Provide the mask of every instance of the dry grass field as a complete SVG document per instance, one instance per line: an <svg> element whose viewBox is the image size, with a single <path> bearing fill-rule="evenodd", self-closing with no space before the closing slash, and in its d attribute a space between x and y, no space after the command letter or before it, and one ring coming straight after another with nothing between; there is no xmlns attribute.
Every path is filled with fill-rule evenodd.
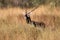
<svg viewBox="0 0 60 40"><path fill-rule="evenodd" d="M24 14L25 10L20 8L10 8L4 9L0 9L0 40L60 40L60 8L59 7L55 8L51 8L50 6L40 6L40 7L35 10L36 11L31 12L31 16L30 14L31 18L31 20L39 22L42 21L47 25L45 29L44 29L40 27L34 27L34 25L28 24L27 25L26 21L24 17ZM32 10L33 9L28 9L28 12Z"/></svg>

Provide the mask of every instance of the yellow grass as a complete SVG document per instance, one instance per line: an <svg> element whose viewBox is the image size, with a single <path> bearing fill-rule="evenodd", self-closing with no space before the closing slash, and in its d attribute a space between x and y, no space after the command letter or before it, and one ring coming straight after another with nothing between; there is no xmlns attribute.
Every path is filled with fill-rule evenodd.
<svg viewBox="0 0 60 40"><path fill-rule="evenodd" d="M60 40L60 9L58 8L54 8L52 9L48 6L40 6L40 7L36 9L36 10L31 13L31 15L30 15L32 20L35 21L39 22L42 21L46 23L46 25L49 25L45 27L47 28L43 29L45 28L35 27L33 26L35 25L27 24L26 21L24 17L24 13L23 15L24 11L25 13L24 9L18 8L10 8L4 9L0 9L0 40ZM28 11L32 10L33 9L28 9ZM52 29L53 27L54 25L54 29ZM54 18L55 16L55 20ZM52 11L51 12L51 10L52 10Z"/></svg>

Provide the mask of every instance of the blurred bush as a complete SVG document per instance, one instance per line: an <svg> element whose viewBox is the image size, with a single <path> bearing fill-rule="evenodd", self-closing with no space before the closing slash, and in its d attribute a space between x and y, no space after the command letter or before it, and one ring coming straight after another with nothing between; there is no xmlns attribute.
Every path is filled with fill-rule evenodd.
<svg viewBox="0 0 60 40"><path fill-rule="evenodd" d="M0 7L5 7L9 6L16 7L34 7L38 5L43 5L48 4L52 4L56 6L60 6L60 0L0 0Z"/></svg>

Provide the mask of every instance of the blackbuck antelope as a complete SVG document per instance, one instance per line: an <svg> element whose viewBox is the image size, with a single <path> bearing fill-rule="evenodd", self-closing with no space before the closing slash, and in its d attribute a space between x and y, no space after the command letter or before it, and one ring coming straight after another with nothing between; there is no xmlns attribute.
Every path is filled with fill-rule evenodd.
<svg viewBox="0 0 60 40"><path fill-rule="evenodd" d="M26 17L26 21L28 24L32 24L36 27L37 26L44 27L45 29L45 23L44 22L40 22L32 21L30 17L30 15L26 14L25 17Z"/></svg>
<svg viewBox="0 0 60 40"><path fill-rule="evenodd" d="M36 27L41 26L39 27L44 27L45 29L45 23L44 22L40 22L32 21L30 15L31 12L27 13L27 11L26 9L25 16L27 24L32 24Z"/></svg>

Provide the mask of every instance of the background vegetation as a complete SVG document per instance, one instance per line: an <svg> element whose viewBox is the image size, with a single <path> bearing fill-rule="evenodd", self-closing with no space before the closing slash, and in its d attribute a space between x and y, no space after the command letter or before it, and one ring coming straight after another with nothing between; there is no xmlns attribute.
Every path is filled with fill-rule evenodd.
<svg viewBox="0 0 60 40"><path fill-rule="evenodd" d="M51 4L55 6L60 6L60 0L0 0L0 7L6 7L10 6L17 7L15 6L22 7L33 7L39 5L44 5Z"/></svg>

